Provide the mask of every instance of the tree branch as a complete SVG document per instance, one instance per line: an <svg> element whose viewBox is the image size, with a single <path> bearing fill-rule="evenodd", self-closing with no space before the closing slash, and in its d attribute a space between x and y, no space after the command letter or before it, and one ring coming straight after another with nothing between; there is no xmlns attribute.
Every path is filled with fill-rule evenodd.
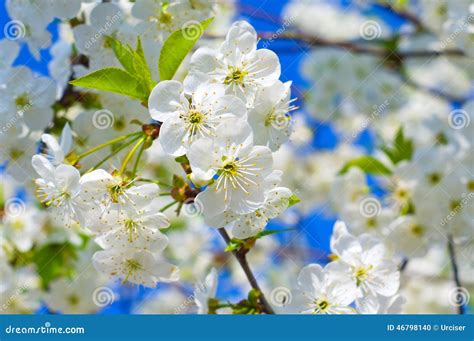
<svg viewBox="0 0 474 341"><path fill-rule="evenodd" d="M281 33L269 32L259 32L258 34L262 39L269 40L283 39L290 40L297 40L311 46L328 47L334 47L343 48L354 53L369 54L381 57L386 57L392 54L401 59L410 58L422 58L445 55L452 56L465 56L464 51L457 49L436 50L402 51L393 51L386 48L380 48L348 41L331 41L318 37L312 36L299 32L285 32Z"/></svg>
<svg viewBox="0 0 474 341"><path fill-rule="evenodd" d="M457 292L457 296L461 298L461 302L462 300L462 295L463 295L461 291L462 287L459 275L458 267L455 252L453 240L451 235L448 235L448 250L450 258L453 274L453 278L457 288L456 287ZM465 308L463 304L458 305L458 313L461 314L465 314Z"/></svg>
<svg viewBox="0 0 474 341"><path fill-rule="evenodd" d="M262 291L259 286L257 281L250 267L246 258L246 252L242 252L239 250L234 250L232 252L239 263L245 274L252 288L258 290L260 294L259 298L260 302L263 307L265 313L270 314L274 314L274 311L271 306L266 299ZM229 244L231 240L225 228L219 228L218 230L227 245Z"/></svg>

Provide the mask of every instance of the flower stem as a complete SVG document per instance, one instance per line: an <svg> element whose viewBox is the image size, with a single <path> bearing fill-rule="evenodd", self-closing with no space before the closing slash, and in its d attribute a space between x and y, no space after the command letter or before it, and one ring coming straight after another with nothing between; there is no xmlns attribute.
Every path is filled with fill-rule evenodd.
<svg viewBox="0 0 474 341"><path fill-rule="evenodd" d="M77 156L77 160L79 160L95 152L108 146L127 139L130 137L142 134L142 132L136 132L130 134L124 135L117 138L113 139L94 147L83 153Z"/></svg>
<svg viewBox="0 0 474 341"><path fill-rule="evenodd" d="M120 168L119 173L121 175L123 174L129 162L134 154L138 149L145 141L146 137L143 137L139 139L139 140L135 145L129 152L124 159Z"/></svg>
<svg viewBox="0 0 474 341"><path fill-rule="evenodd" d="M245 253L239 252L239 250L234 250L232 252L239 263L245 274L252 288L257 290L260 294L260 302L263 307L265 313L270 314L275 314L273 309L266 299L262 291L259 286L257 281L248 263ZM218 230L227 245L229 244L231 240L225 228L219 228Z"/></svg>
<svg viewBox="0 0 474 341"><path fill-rule="evenodd" d="M154 183L160 185L158 186L163 186L171 188L173 187L172 185L162 182L158 180L155 180L143 178L138 178L137 181L145 182L150 183Z"/></svg>
<svg viewBox="0 0 474 341"><path fill-rule="evenodd" d="M176 204L177 202L178 201L174 201L170 203L164 206L164 207L160 209L160 212L164 212L165 211L169 208Z"/></svg>
<svg viewBox="0 0 474 341"><path fill-rule="evenodd" d="M452 268L453 276L454 281L456 285L457 294L460 298L463 295L461 291L463 287L462 287L459 275L458 266L455 252L453 239L451 235L448 235L448 250ZM459 304L458 309L458 314L465 314L465 308L463 304Z"/></svg>
<svg viewBox="0 0 474 341"><path fill-rule="evenodd" d="M146 141L142 141L144 142L142 143L139 151L136 158L134 166L132 172L132 178L135 177L136 174L138 169L139 162L143 153L143 152L145 148L146 143L143 143Z"/></svg>
<svg viewBox="0 0 474 341"><path fill-rule="evenodd" d="M133 139L129 141L128 141L115 150L102 160L86 172L89 172L95 170L108 160L119 153L121 151L132 144L139 139L139 136L138 136Z"/></svg>

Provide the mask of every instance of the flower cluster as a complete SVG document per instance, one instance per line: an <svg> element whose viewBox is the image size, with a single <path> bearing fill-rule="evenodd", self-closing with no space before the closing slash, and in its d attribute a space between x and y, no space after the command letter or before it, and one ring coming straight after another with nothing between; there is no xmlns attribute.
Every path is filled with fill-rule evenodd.
<svg viewBox="0 0 474 341"><path fill-rule="evenodd" d="M334 255L335 261L329 263L324 268L317 264L312 264L303 268L298 277L298 288L292 296L292 300L287 308L290 313L322 314L347 314L359 312L369 314L400 313L403 300L397 293L400 281L400 274L387 249L380 241L368 234L363 234L356 238L348 232L344 223L340 221L335 224L331 242L331 250ZM351 306L355 301L355 309Z"/></svg>
<svg viewBox="0 0 474 341"><path fill-rule="evenodd" d="M285 84L279 81L280 69L278 58L271 50L257 49L257 35L253 27L242 20L232 25L223 43L218 50L202 47L191 56L190 71L182 83L173 80L160 82L152 91L148 101L151 117L162 123L158 139L164 151L173 156L186 156L192 169L190 178L200 190L195 199L197 206L201 208L207 223L215 228L232 227L232 234L239 239L248 238L263 230L269 220L279 215L288 206L292 191L279 186L281 173L273 170L272 150L277 150L289 137L291 131L290 102L290 82Z"/></svg>

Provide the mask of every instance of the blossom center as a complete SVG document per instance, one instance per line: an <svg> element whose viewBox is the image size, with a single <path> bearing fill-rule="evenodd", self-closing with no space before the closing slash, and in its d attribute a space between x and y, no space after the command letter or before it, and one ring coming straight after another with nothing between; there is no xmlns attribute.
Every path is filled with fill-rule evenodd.
<svg viewBox="0 0 474 341"><path fill-rule="evenodd" d="M129 242L132 243L134 238L134 235L137 231L137 229L139 225L137 222L131 219L127 219L124 223L125 228L129 235Z"/></svg>
<svg viewBox="0 0 474 341"><path fill-rule="evenodd" d="M13 147L10 151L10 158L13 160L17 160L22 156L24 155L24 151L14 148Z"/></svg>
<svg viewBox="0 0 474 341"><path fill-rule="evenodd" d="M141 264L136 260L134 259L127 259L126 262L126 266L129 270L133 270L134 271L138 270L142 268Z"/></svg>
<svg viewBox="0 0 474 341"><path fill-rule="evenodd" d="M410 226L410 230L415 236L420 237L424 234L424 227L418 224L414 224Z"/></svg>
<svg viewBox="0 0 474 341"><path fill-rule="evenodd" d="M375 229L377 227L378 223L376 219L372 217L372 218L367 219L366 224L369 229Z"/></svg>
<svg viewBox="0 0 474 341"><path fill-rule="evenodd" d="M236 67L230 66L229 68L229 72L224 81L224 84L228 85L231 84L243 85L245 76L249 73L246 71Z"/></svg>
<svg viewBox="0 0 474 341"><path fill-rule="evenodd" d="M25 93L19 96L15 99L15 103L18 109L19 108L23 108L26 106L30 105L30 101L27 94Z"/></svg>
<svg viewBox="0 0 474 341"><path fill-rule="evenodd" d="M450 202L450 209L455 212L457 212L461 210L462 208L462 204L461 200L454 200Z"/></svg>
<svg viewBox="0 0 474 341"><path fill-rule="evenodd" d="M77 295L73 294L69 295L67 299L71 306L74 306L78 304L79 302L79 297Z"/></svg>
<svg viewBox="0 0 474 341"><path fill-rule="evenodd" d="M14 220L12 224L11 224L14 230L18 232L22 231L24 229L25 225L23 221L19 219L15 219L17 220Z"/></svg>
<svg viewBox="0 0 474 341"><path fill-rule="evenodd" d="M237 175L238 171L238 166L234 160L223 165L222 169L224 173L226 173L229 175L233 176Z"/></svg>
<svg viewBox="0 0 474 341"><path fill-rule="evenodd" d="M438 184L441 180L441 175L438 173L435 172L428 175L428 182L433 185L434 185Z"/></svg>
<svg viewBox="0 0 474 341"><path fill-rule="evenodd" d="M205 115L196 110L191 110L188 115L188 120L190 124L196 125L202 123L204 120Z"/></svg>
<svg viewBox="0 0 474 341"><path fill-rule="evenodd" d="M224 200L227 201L227 191L229 188L229 184L234 190L241 189L244 193L249 194L248 189L253 185L257 185L257 183L252 179L258 177L258 171L262 168L259 168L247 158L241 159L232 157L228 159L227 155L222 157L223 162L220 168L218 168L216 172L219 176L216 187L217 192L222 186L225 192L225 196Z"/></svg>
<svg viewBox="0 0 474 341"><path fill-rule="evenodd" d="M314 311L315 314L318 314L327 312L330 307L330 304L328 300L319 298L320 299L315 300L314 303L315 306Z"/></svg>
<svg viewBox="0 0 474 341"><path fill-rule="evenodd" d="M368 279L370 270L372 269L372 266L367 266L369 267L359 267L355 269L355 274L356 284L358 287L362 283Z"/></svg>
<svg viewBox="0 0 474 341"><path fill-rule="evenodd" d="M125 191L123 186L121 184L117 184L110 187L109 188L109 193L112 200L112 202L117 203L119 202L119 198L123 195Z"/></svg>

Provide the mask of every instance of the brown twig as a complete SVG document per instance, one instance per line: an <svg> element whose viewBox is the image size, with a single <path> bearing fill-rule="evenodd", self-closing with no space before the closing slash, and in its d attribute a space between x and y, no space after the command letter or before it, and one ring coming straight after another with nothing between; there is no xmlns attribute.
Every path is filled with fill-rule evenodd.
<svg viewBox="0 0 474 341"><path fill-rule="evenodd" d="M454 282L456 283L457 297L461 297L461 302L462 300L462 295L463 295L461 291L462 289L458 268L455 251L454 247L454 243L451 235L449 235L448 238L448 250L452 268ZM465 314L465 308L463 304L459 304L458 307L458 313L461 314Z"/></svg>
<svg viewBox="0 0 474 341"><path fill-rule="evenodd" d="M463 51L458 49L434 50L404 51L397 51L384 48L360 44L348 41L331 41L318 37L312 36L298 32L285 32L280 34L272 32L259 32L258 35L263 39L269 40L274 39L297 40L311 46L328 47L336 47L348 50L354 53L369 54L381 57L386 57L393 54L400 59L413 58L422 58L447 55L450 56L463 56L465 55Z"/></svg>
<svg viewBox="0 0 474 341"><path fill-rule="evenodd" d="M259 300L263 308L265 313L270 314L274 314L274 311L271 306L266 299L262 291L259 286L257 281L248 263L246 256L246 252L242 252L241 250L234 250L233 253L235 257L239 263L245 274L252 288L257 290L260 294ZM219 228L218 230L227 245L229 244L231 240L225 228Z"/></svg>
<svg viewBox="0 0 474 341"><path fill-rule="evenodd" d="M419 30L426 30L426 29L423 24L417 16L409 12L398 9L388 4L383 4L379 3L378 6L379 6L393 12L411 23Z"/></svg>

